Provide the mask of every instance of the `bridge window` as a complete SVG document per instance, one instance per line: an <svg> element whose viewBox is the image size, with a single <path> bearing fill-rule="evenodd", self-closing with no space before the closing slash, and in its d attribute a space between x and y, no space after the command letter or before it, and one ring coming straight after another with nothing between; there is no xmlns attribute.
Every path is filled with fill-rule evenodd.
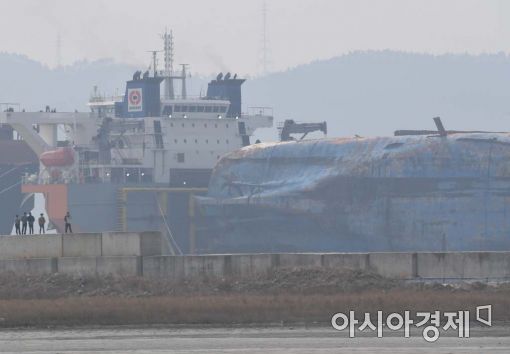
<svg viewBox="0 0 510 354"><path fill-rule="evenodd" d="M175 112L181 112L181 108L183 108L179 105L176 105L174 109Z"/></svg>
<svg viewBox="0 0 510 354"><path fill-rule="evenodd" d="M198 106L197 108L197 112L204 112L205 108L204 106Z"/></svg>
<svg viewBox="0 0 510 354"><path fill-rule="evenodd" d="M172 106L170 105L166 105L168 106L165 106L163 110L163 114L164 116L168 116L172 114Z"/></svg>
<svg viewBox="0 0 510 354"><path fill-rule="evenodd" d="M185 161L185 157L184 153L177 153L177 162L180 163L184 163Z"/></svg>
<svg viewBox="0 0 510 354"><path fill-rule="evenodd" d="M189 106L188 108L189 110L187 111L192 112L196 112L197 108L196 106Z"/></svg>
<svg viewBox="0 0 510 354"><path fill-rule="evenodd" d="M212 111L212 107L210 106L206 106L205 108L205 112L208 113Z"/></svg>
<svg viewBox="0 0 510 354"><path fill-rule="evenodd" d="M213 108L213 112L216 113L220 112L219 111L219 107L218 106L214 106Z"/></svg>
<svg viewBox="0 0 510 354"><path fill-rule="evenodd" d="M188 112L188 106L182 106L181 108L181 112Z"/></svg>
<svg viewBox="0 0 510 354"><path fill-rule="evenodd" d="M226 106L222 106L221 108L220 106L220 111L221 113L225 113L227 111L227 107Z"/></svg>

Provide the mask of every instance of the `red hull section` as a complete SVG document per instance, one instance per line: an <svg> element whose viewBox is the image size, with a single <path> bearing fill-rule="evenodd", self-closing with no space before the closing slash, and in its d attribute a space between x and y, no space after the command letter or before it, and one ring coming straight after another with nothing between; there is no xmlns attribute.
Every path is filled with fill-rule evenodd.
<svg viewBox="0 0 510 354"><path fill-rule="evenodd" d="M41 193L44 195L46 204L45 207L48 216L50 220L56 228L58 232L63 233L64 231L64 217L68 209L68 190L67 185L63 184L24 184L22 187L22 193ZM74 226L73 224L73 231L77 231Z"/></svg>

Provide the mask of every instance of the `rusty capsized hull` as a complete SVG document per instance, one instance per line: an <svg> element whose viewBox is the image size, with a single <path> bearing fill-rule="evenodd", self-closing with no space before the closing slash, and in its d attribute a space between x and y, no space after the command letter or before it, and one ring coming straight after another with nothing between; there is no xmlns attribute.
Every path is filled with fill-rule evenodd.
<svg viewBox="0 0 510 354"><path fill-rule="evenodd" d="M213 172L207 197L197 198L200 211L201 232L198 238L198 248L205 252L227 251L391 251L510 250L510 134L494 133L472 134L453 134L445 137L431 136L415 136L329 139L253 145L229 154L221 159Z"/></svg>

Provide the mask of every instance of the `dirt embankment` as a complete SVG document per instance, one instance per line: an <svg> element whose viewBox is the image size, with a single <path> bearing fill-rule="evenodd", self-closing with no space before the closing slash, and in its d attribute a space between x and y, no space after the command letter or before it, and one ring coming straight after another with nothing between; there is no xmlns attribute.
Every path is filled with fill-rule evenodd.
<svg viewBox="0 0 510 354"><path fill-rule="evenodd" d="M7 274L0 275L0 326L96 325L113 324L156 324L167 323L178 324L287 323L291 322L328 323L333 313L353 310L359 313L382 311L386 312L419 311L447 311L472 310L479 305L493 304L493 320L510 320L510 285L489 286L479 283L455 286L436 284L407 284L400 281L385 279L375 274L357 271L342 271L327 269L279 269L267 275L241 279L199 279L174 282L141 278L87 277L71 277L60 274L36 277Z"/></svg>
<svg viewBox="0 0 510 354"><path fill-rule="evenodd" d="M74 277L57 273L51 275L37 276L17 276L13 274L0 274L0 299L50 299L66 297L103 296L138 297L154 296L240 294L328 294L355 292L373 289L390 289L405 286L401 282L387 279L372 273L347 270L341 271L319 268L293 268L289 269L278 269L269 274L243 278L206 278L176 281L171 281L163 279L150 279L138 277L120 278L110 276L102 277Z"/></svg>

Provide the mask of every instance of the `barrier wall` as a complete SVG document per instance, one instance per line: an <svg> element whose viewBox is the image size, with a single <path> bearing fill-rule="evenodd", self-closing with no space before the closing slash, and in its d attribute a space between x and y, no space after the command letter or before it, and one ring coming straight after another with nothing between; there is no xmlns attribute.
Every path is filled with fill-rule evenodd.
<svg viewBox="0 0 510 354"><path fill-rule="evenodd" d="M268 273L277 268L308 267L319 267L370 271L391 279L444 281L457 280L501 281L510 280L510 252L454 252L450 253L354 253L302 254L247 254L225 255L181 256L166 256L142 257L143 276L157 278L177 279L199 277L225 277L234 276L241 277Z"/></svg>
<svg viewBox="0 0 510 354"><path fill-rule="evenodd" d="M134 233L128 232L108 232L102 233L102 256L147 256L162 255L162 241L160 232L152 231L147 232Z"/></svg>
<svg viewBox="0 0 510 354"><path fill-rule="evenodd" d="M142 276L142 261L140 256L119 256L117 257L93 257L71 258L65 257L58 259L57 268L56 272L66 274L73 276L85 276L108 275L127 277L138 276Z"/></svg>
<svg viewBox="0 0 510 354"><path fill-rule="evenodd" d="M18 274L41 275L54 273L58 271L58 262L56 258L33 258L31 259L0 260L0 273L4 273L8 272Z"/></svg>
<svg viewBox="0 0 510 354"><path fill-rule="evenodd" d="M98 257L121 256L153 256L162 254L162 240L160 232L150 232L130 233L113 232L97 233L86 233L8 236L0 236L0 259L52 258L65 257Z"/></svg>
<svg viewBox="0 0 510 354"><path fill-rule="evenodd" d="M48 274L57 272L77 276L107 275L124 276L141 276L173 280L199 278L247 277L266 274L274 271L279 268L308 267L319 267L339 269L348 269L374 272L388 278L414 280L447 281L466 280L489 281L510 281L510 252L462 252L440 253L371 253L241 254L172 256L151 255L157 253L156 246L160 241L154 232L143 242L133 234L123 239L118 233L106 235L99 234L75 235L71 237L56 235L56 238L40 237L37 242L27 238L17 237L20 242L10 249L1 249L1 257L25 255L25 259L0 259L0 272L12 272L22 274ZM36 245L41 247L37 252L23 249L23 246L33 247ZM47 257L30 257L35 253L39 255L43 254ZM11 239L1 244L10 246ZM55 240L62 240L60 246Z"/></svg>
<svg viewBox="0 0 510 354"><path fill-rule="evenodd" d="M44 235L32 236L24 235L22 236L6 236L0 237L0 259L12 259L35 258L45 258L60 257L62 254L62 235Z"/></svg>

